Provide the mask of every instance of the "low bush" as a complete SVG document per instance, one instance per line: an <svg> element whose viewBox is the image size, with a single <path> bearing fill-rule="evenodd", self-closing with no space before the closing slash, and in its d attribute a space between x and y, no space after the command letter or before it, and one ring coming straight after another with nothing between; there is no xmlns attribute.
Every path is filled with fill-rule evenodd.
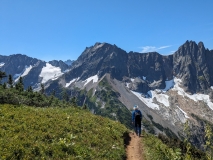
<svg viewBox="0 0 213 160"><path fill-rule="evenodd" d="M125 150L124 146L123 135L128 130L125 126L119 123L103 117L94 115L87 111L72 107L66 108L44 108L12 105L5 104L0 106L0 159L121 159L125 157Z"/></svg>

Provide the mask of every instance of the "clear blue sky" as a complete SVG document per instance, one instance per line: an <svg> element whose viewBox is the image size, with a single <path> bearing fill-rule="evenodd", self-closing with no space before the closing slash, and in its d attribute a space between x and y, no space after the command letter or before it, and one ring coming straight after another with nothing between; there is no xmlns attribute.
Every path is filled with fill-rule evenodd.
<svg viewBox="0 0 213 160"><path fill-rule="evenodd" d="M119 47L127 51L143 52L155 50L161 54L169 54L177 50L179 46L183 44L186 40L192 40L197 42L203 41L206 48L213 49L213 0L121 0L0 0L0 55L9 55L19 53L47 61L55 59L60 60L65 60L69 59L74 60L78 58L85 48L93 45L97 42L105 42L115 44Z"/></svg>

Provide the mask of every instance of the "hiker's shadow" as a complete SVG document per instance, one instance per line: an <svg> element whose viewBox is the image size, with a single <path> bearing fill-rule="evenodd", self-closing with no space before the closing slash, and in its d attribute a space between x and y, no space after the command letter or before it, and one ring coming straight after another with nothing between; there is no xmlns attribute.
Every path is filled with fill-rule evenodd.
<svg viewBox="0 0 213 160"><path fill-rule="evenodd" d="M123 135L124 138L124 142L125 148L130 144L131 138L128 132L125 132Z"/></svg>

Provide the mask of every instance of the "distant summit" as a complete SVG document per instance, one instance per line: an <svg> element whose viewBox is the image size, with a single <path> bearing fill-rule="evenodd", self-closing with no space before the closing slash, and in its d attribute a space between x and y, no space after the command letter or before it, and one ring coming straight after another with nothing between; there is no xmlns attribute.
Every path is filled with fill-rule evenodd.
<svg viewBox="0 0 213 160"><path fill-rule="evenodd" d="M69 66L71 66L74 61L75 60L71 60L69 59L63 62L65 63Z"/></svg>
<svg viewBox="0 0 213 160"><path fill-rule="evenodd" d="M45 83L49 81L54 80L58 78L62 75L69 70L69 66L62 61L52 60L54 61L47 62L34 58L26 56L27 55L17 54L12 54L14 55L6 56L0 55L0 70L4 72L8 75L12 75L14 83L15 82L17 82L20 77L23 77L23 80L25 89L31 86L34 88L38 88L40 85L40 83ZM6 82L8 78L6 78L1 82Z"/></svg>

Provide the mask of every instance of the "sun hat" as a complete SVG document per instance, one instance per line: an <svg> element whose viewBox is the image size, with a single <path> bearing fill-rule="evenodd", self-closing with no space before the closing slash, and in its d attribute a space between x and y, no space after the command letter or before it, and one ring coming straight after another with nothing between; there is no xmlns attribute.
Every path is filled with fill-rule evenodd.
<svg viewBox="0 0 213 160"><path fill-rule="evenodd" d="M136 110L134 109L138 109L138 105L134 105L133 109Z"/></svg>

